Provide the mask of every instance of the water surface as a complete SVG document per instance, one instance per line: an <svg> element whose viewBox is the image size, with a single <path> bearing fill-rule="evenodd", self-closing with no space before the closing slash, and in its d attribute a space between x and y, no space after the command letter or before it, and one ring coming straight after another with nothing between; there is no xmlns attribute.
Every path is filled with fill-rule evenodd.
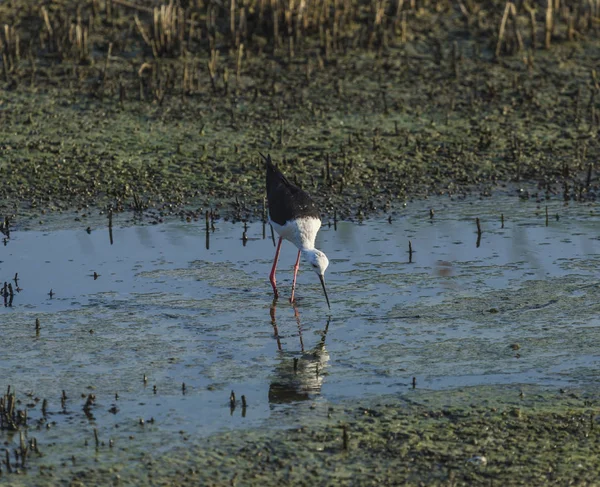
<svg viewBox="0 0 600 487"><path fill-rule="evenodd" d="M598 281L600 246L597 206L549 202L547 225L544 206L514 198L453 201L441 198L412 204L389 220L325 223L316 243L331 259L326 279L333 308L329 312L317 277L305 264L300 267L296 307L288 303L296 248L284 242L277 278L282 296L274 306L268 276L275 249L269 231L260 222L247 225L245 240L243 223L216 222L207 239L204 222L175 222L159 225L122 226L115 218L112 245L106 228L97 224L89 234L76 223L67 229L48 231L16 228L0 250L1 281L10 281L17 272L20 291L0 310L2 345L0 365L0 387L14 386L35 420L42 418L41 399L48 399L48 413L39 431L29 430L47 450L45 461L85 455L96 427L101 441L115 440L114 462L122 449L166 450L185 441L193 441L224 428L293 426L314 415L325 415L330 406L345 400L391 394L403 397L413 394L413 377L418 390L436 390L495 384L511 384L556 387L585 387L597 382L600 357ZM95 394L95 403L86 415L82 409L88 395ZM235 409L230 407L230 391L236 392ZM482 233L478 239L475 218L480 218ZM61 403L63 389L68 399Z"/></svg>

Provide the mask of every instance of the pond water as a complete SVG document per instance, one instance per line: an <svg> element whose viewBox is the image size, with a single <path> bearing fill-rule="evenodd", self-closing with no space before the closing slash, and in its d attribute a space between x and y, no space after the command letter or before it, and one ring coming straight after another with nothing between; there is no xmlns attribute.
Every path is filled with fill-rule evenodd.
<svg viewBox="0 0 600 487"><path fill-rule="evenodd" d="M288 302L296 248L284 241L277 277L282 297L274 305L268 276L275 251L269 230L259 222L249 224L243 240L244 224L216 221L207 238L204 222L174 222L157 225L122 226L115 216L111 245L107 228L99 226L88 233L81 222L59 230L14 229L0 250L0 281L11 282L16 294L0 311L0 388L13 387L39 429L27 431L48 447L45 462L84 455L85 446L94 443L94 428L102 442L115 441L114 456L134 440L138 449L167 449L225 428L290 426L312 415L325 415L329 406L343 400L393 394L405 397L415 389L444 389L493 384L512 384L556 387L583 386L597 382L600 374L600 302L599 295L600 233L598 206L549 202L547 223L544 203L497 197L489 200L470 199L453 201L441 198L412 203L388 219L324 224L316 244L331 259L326 278L332 308L328 310L317 276L303 263L299 271L296 307ZM89 394L95 394L95 403L86 411L82 409ZM49 400L45 418L40 410L43 398ZM17 443L19 438L0 434L2 440ZM229 404L232 389L236 396L235 409ZM479 217L482 231L479 239L475 219Z"/></svg>

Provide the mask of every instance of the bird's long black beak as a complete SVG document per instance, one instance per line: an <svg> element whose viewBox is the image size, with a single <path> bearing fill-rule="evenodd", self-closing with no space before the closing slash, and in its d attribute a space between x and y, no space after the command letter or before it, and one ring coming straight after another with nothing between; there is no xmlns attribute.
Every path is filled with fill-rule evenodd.
<svg viewBox="0 0 600 487"><path fill-rule="evenodd" d="M326 289L323 275L320 275L319 273L319 278L322 285L323 289L326 299L329 309L331 308Z"/></svg>

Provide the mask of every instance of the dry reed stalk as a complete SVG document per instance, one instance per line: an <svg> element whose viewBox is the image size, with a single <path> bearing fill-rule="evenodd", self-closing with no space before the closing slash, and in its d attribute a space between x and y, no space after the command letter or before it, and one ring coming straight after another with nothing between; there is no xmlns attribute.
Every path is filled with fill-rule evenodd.
<svg viewBox="0 0 600 487"><path fill-rule="evenodd" d="M10 72L14 71L20 59L20 38L18 33L14 27L4 24L3 35L0 35L0 54L1 52L4 67L5 75Z"/></svg>
<svg viewBox="0 0 600 487"><path fill-rule="evenodd" d="M520 51L523 49L523 44L522 37L518 29L517 20L517 11L515 6L511 1L507 1L500 25L497 43L495 53L496 59L500 56L502 45L505 39L506 29L506 25L510 17L512 22L513 32Z"/></svg>
<svg viewBox="0 0 600 487"><path fill-rule="evenodd" d="M230 30L231 38L234 39L236 38L236 0L230 0Z"/></svg>
<svg viewBox="0 0 600 487"><path fill-rule="evenodd" d="M535 13L536 15L536 9L531 6L528 2L524 2L523 5L525 9L529 14L530 18L531 40L532 49L537 49L537 31Z"/></svg>
<svg viewBox="0 0 600 487"><path fill-rule="evenodd" d="M138 71L139 83L139 96L141 101L145 100L144 89L144 79L143 77L145 72L148 70L152 71L153 69L153 65L149 63L143 63Z"/></svg>
<svg viewBox="0 0 600 487"><path fill-rule="evenodd" d="M143 39L146 44L151 47L154 57L157 58L158 54L156 50L156 47L153 41L148 34L139 18L136 13L134 17L135 22L139 32Z"/></svg>
<svg viewBox="0 0 600 487"><path fill-rule="evenodd" d="M196 12L192 12L190 16L189 23L190 25L188 33L188 44L187 48L189 52L190 51L192 50L192 40L195 32L194 31L196 23L196 19L197 15Z"/></svg>
<svg viewBox="0 0 600 487"><path fill-rule="evenodd" d="M236 37L235 42L236 47L238 47L242 44L242 40L246 40L248 35L247 32L247 21L246 6L241 6L239 13L239 20Z"/></svg>
<svg viewBox="0 0 600 487"><path fill-rule="evenodd" d="M516 8L513 3L513 5L511 11L511 16L513 29L513 33L517 41L518 47L518 51L522 51L524 48L523 39L522 41L522 36L518 27L518 21Z"/></svg>
<svg viewBox="0 0 600 487"><path fill-rule="evenodd" d="M569 41L574 41L576 31L574 27L574 21L575 19L573 15L569 15L567 21L567 37Z"/></svg>
<svg viewBox="0 0 600 487"><path fill-rule="evenodd" d="M208 61L207 65L211 82L212 88L215 93L217 92L216 79L218 59L219 55L219 51L215 49L211 49L211 57L210 61Z"/></svg>
<svg viewBox="0 0 600 487"><path fill-rule="evenodd" d="M185 12L182 8L172 1L168 4L164 4L153 9L153 14L151 26L148 31L136 13L134 16L135 23L138 30L144 41L152 50L154 57L167 56L183 55L185 50L186 24L190 23L190 30L192 30L194 25L192 21L186 21ZM191 42L191 32L188 36L188 46ZM207 23L210 16L210 11L207 15Z"/></svg>
<svg viewBox="0 0 600 487"><path fill-rule="evenodd" d="M273 36L274 48L279 47L279 17L278 0L271 0L272 17L273 29Z"/></svg>
<svg viewBox="0 0 600 487"><path fill-rule="evenodd" d="M396 16L396 21L397 23L400 19L400 17L404 3L404 0L397 0L397 4L396 13L395 18Z"/></svg>
<svg viewBox="0 0 600 487"><path fill-rule="evenodd" d="M68 39L72 47L73 54L80 63L89 59L89 32L88 28L82 25L80 16L76 24L71 24L69 31L69 35Z"/></svg>
<svg viewBox="0 0 600 487"><path fill-rule="evenodd" d="M549 50L551 46L551 42L553 27L553 4L552 0L547 0L547 4L545 20L545 48Z"/></svg>
<svg viewBox="0 0 600 487"><path fill-rule="evenodd" d="M284 12L285 23L287 28L288 46L288 56L291 61L294 57L295 51L294 53L293 22L293 0L290 0L288 7Z"/></svg>
<svg viewBox="0 0 600 487"><path fill-rule="evenodd" d="M240 44L238 48L237 56L236 69L236 86L239 87L241 79L241 75L242 61L244 50L244 44Z"/></svg>
<svg viewBox="0 0 600 487"><path fill-rule="evenodd" d="M511 3L510 1L507 1L501 21L500 26L495 54L496 57L499 57L501 49L502 43L504 39L506 24L509 15Z"/></svg>
<svg viewBox="0 0 600 487"><path fill-rule="evenodd" d="M137 3L130 2L126 0L112 0L112 3L126 7L134 10L148 12L148 13L152 13L153 11L151 7L148 7L136 4ZM96 0L93 0L93 4L95 7L96 3Z"/></svg>

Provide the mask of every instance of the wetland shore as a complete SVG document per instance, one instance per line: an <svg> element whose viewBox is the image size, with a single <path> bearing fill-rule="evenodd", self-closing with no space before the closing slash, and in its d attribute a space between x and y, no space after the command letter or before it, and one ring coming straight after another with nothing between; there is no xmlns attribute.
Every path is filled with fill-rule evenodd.
<svg viewBox="0 0 600 487"><path fill-rule="evenodd" d="M572 200L596 199L600 86L595 70L600 47L595 28L586 28L586 10L570 4L555 16L550 46L543 47L544 18L539 11L530 26L524 6L511 21L501 2L476 2L462 10L446 2L398 3L399 13L384 3L377 21L368 2L347 2L329 15L304 18L302 26L281 33L286 11L260 6L240 7L244 29L232 39L229 22L191 1L169 14L159 9L155 15L163 24L153 25L149 1L136 10L130 2L56 2L40 9L36 2L12 1L0 5L0 18L6 26L2 47L4 55L0 120L3 130L0 151L0 209L5 216L39 217L41 213L72 210L157 211L160 217L216 211L234 219L255 219L263 217L264 171L258 151L271 154L287 174L315 196L325 215L345 219L387 211L416 196L505 193L507 183L531 184L540 194ZM159 43L166 31L176 38L164 45Z"/></svg>
<svg viewBox="0 0 600 487"><path fill-rule="evenodd" d="M315 197L326 219L352 220L399 211L409 200L445 195L455 198L512 194L537 202L544 199L593 204L598 194L600 103L598 17L588 4L566 2L558 9L494 1L309 2L303 10L292 2L254 2L217 5L189 1L166 4L109 0L40 2L17 0L0 3L0 127L0 215L10 228L46 229L59 219L72 228L101 226L106 214L139 215L151 223L211 216L252 222L264 218L264 168L258 152L270 153L286 174ZM598 479L597 392L590 384L572 391L524 386L472 387L440 392L415 390L414 395L315 405L315 416L291 428L275 424L194 438L193 433L153 454L146 446L122 445L139 433L123 433L114 445L92 437L66 448L49 440L38 447L29 442L48 422L33 391L22 392L19 384L10 384L17 393L13 411L3 410L0 434L8 458L0 466L0 483L8 485L302 485L490 485L595 485ZM65 417L84 422L85 398ZM27 408L38 423L10 416ZM82 463L72 452L81 448Z"/></svg>

